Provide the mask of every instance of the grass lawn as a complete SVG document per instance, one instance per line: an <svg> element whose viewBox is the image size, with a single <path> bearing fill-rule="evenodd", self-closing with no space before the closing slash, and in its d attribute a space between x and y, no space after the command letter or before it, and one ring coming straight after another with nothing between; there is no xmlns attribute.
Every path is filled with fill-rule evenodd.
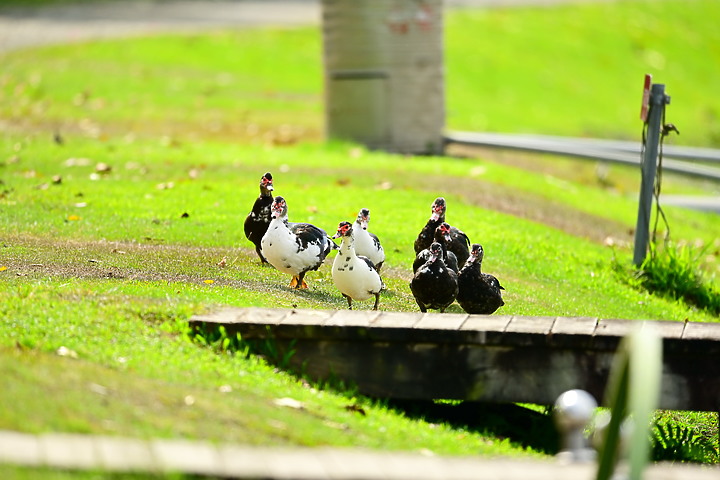
<svg viewBox="0 0 720 480"><path fill-rule="evenodd" d="M496 275L506 289L501 314L591 316L609 318L718 321L718 316L678 301L637 291L617 274L615 266L631 263L639 174L633 169L556 158L489 152L464 158L400 156L368 151L354 144L322 142L322 76L319 32L312 28L281 30L234 30L182 36L168 35L41 48L4 54L0 60L0 277L0 403L14 407L0 411L0 428L31 432L62 431L153 437L182 437L265 445L331 445L419 451L458 455L545 455L553 450L546 441L495 428L490 418L473 419L472 426L433 421L347 391L319 387L272 368L259 357L225 352L190 342L185 334L188 317L223 305L341 309L347 305L332 283L329 265L306 276L310 289L299 293L286 288L290 278L260 264L241 230L265 171L274 173L276 193L288 199L290 221L309 221L331 232L366 206L373 212L370 229L381 238L387 254L381 310L417 311L409 287L413 240L427 219L433 198L442 195L448 200L448 220L485 247L485 270ZM650 66L674 97L667 116L683 132L676 142L718 146L720 101L707 93L719 74L710 68L720 60L716 1L663 1L447 13L447 97L450 128L638 138L640 81ZM700 266L717 288L720 225L716 215L665 207L674 242L697 245ZM717 193L717 185L665 174L664 193ZM692 416L707 436L717 438L717 418ZM303 410L279 406L273 401L288 396L303 403ZM546 415L527 413L535 425L548 426Z"/></svg>

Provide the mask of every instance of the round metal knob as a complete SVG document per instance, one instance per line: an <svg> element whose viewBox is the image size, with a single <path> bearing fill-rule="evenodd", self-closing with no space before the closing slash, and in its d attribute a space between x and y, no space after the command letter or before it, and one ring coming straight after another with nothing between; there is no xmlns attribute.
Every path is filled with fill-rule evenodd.
<svg viewBox="0 0 720 480"><path fill-rule="evenodd" d="M562 460L573 462L580 462L593 460L596 454L594 450L590 448L584 434L585 430L591 422L595 411L598 405L595 399L587 391L575 389L565 392L559 396L554 405L554 419L562 437L562 448L558 456Z"/></svg>

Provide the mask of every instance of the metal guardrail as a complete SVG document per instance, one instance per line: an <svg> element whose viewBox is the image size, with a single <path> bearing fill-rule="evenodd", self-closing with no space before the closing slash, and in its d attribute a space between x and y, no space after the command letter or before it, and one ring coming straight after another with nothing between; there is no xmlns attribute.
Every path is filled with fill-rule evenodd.
<svg viewBox="0 0 720 480"><path fill-rule="evenodd" d="M637 166L640 164L640 144L634 142L535 135L464 132L447 132L444 140L448 144L457 144L481 147L510 149L575 157L621 164ZM709 164L720 164L720 150L694 147L663 146L663 168L666 171L720 182L720 168Z"/></svg>

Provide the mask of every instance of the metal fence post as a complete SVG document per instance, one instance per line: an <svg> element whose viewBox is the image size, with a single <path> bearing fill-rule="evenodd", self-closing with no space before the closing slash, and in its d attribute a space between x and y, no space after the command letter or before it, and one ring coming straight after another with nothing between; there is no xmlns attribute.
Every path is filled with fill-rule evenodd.
<svg viewBox="0 0 720 480"><path fill-rule="evenodd" d="M646 257L649 240L649 228L651 216L653 194L657 165L663 111L670 98L665 94L665 84L652 84L649 102L648 122L646 143L642 163L642 174L637 221L635 234L634 257L633 261L636 266L640 266Z"/></svg>

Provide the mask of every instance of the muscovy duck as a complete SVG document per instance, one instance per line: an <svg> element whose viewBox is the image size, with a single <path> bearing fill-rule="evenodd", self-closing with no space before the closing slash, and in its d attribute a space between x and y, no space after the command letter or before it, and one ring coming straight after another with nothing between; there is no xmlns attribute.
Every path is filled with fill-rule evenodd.
<svg viewBox="0 0 720 480"><path fill-rule="evenodd" d="M378 310L380 291L385 287L374 263L367 257L357 255L355 245L357 241L355 237L356 231L355 227L348 222L339 222L337 233L331 238L341 238L340 250L334 260L332 270L333 283L347 300L349 308L352 309L352 300L364 301L374 295L376 299L372 310Z"/></svg>
<svg viewBox="0 0 720 480"><path fill-rule="evenodd" d="M368 227L370 216L370 211L366 208L362 208L358 214L356 220L352 226L354 239L355 250L357 255L366 257L371 260L378 272L379 272L385 259L385 255L384 250L377 236L368 231Z"/></svg>
<svg viewBox="0 0 720 480"><path fill-rule="evenodd" d="M309 271L318 269L330 251L337 247L324 230L308 223L288 223L288 208L284 197L279 196L274 199L272 207L272 220L261 242L261 252L270 264L282 272L292 275L290 286L299 289L308 288L303 276Z"/></svg>
<svg viewBox="0 0 720 480"><path fill-rule="evenodd" d="M434 239L435 242L440 243L442 250L442 259L448 267L457 273L459 272L458 260L456 256L453 252L448 250L448 246L451 242L450 225L443 221L436 229ZM415 272L427 261L431 254L430 254L429 248L418 253L414 262L413 263L413 272Z"/></svg>
<svg viewBox="0 0 720 480"><path fill-rule="evenodd" d="M483 247L479 244L473 244L471 249L470 256L458 275L458 283L459 289L457 297L458 302L465 312L472 314L491 314L504 304L501 293L504 289L496 278L492 275L481 272L481 266L484 255Z"/></svg>
<svg viewBox="0 0 720 480"><path fill-rule="evenodd" d="M247 216L244 222L244 230L245 236L254 244L258 256L263 264L268 263L266 259L261 252L261 241L271 221L271 207L273 203L273 181L271 173L267 172L262 177L260 183L260 195L255 201L251 211Z"/></svg>
<svg viewBox="0 0 720 480"><path fill-rule="evenodd" d="M444 197L437 197L433 203L431 210L431 216L419 234L414 243L414 248L416 254L425 249L434 241L434 233L436 228L442 223L446 221L445 218L447 207ZM469 249L470 241L467 235L456 227L450 226L452 242L448 245L448 249L456 255L459 266L463 266L469 255Z"/></svg>
<svg viewBox="0 0 720 480"><path fill-rule="evenodd" d="M409 285L421 312L425 312L429 309L436 309L443 313L448 306L453 303L458 292L457 274L446 266L442 259L442 249L440 243L434 242L429 246L430 258L415 273Z"/></svg>

